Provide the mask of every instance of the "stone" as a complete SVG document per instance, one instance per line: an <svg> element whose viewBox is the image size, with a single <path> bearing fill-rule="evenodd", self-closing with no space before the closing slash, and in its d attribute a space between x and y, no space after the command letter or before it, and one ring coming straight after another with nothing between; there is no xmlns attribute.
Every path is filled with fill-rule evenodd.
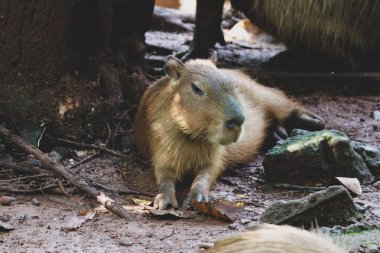
<svg viewBox="0 0 380 253"><path fill-rule="evenodd" d="M373 214L380 218L380 209L376 209L370 212L374 213Z"/></svg>
<svg viewBox="0 0 380 253"><path fill-rule="evenodd" d="M119 242L120 244L125 246L129 246L133 245L133 243L129 238L125 237L124 237L120 239Z"/></svg>
<svg viewBox="0 0 380 253"><path fill-rule="evenodd" d="M372 114L373 119L377 121L380 121L380 110L375 110Z"/></svg>
<svg viewBox="0 0 380 253"><path fill-rule="evenodd" d="M379 147L354 141L351 142L351 143L354 149L362 158L373 175L380 175L380 147Z"/></svg>
<svg viewBox="0 0 380 253"><path fill-rule="evenodd" d="M40 204L40 202L35 198L32 199L32 204L35 206L39 206Z"/></svg>
<svg viewBox="0 0 380 253"><path fill-rule="evenodd" d="M49 155L49 159L50 158L54 161L58 163L59 162L62 160L62 156L57 152L56 151L52 151L47 155Z"/></svg>
<svg viewBox="0 0 380 253"><path fill-rule="evenodd" d="M308 132L297 131L295 135L283 141L268 151L263 160L263 165L266 179L275 182L284 182L301 183L310 179L319 179L323 178L328 179L339 176L342 177L355 177L363 182L367 182L371 180L372 176L361 156L355 152L349 138L344 134L335 130L322 130L324 131Z"/></svg>
<svg viewBox="0 0 380 253"><path fill-rule="evenodd" d="M287 201L277 201L265 210L260 219L260 223L283 224L288 224L298 226L309 226L317 220L319 226L325 226L338 225L347 222L350 218L354 217L357 211L352 198L346 188L342 186L331 186L326 189L318 192L313 193L304 198Z"/></svg>

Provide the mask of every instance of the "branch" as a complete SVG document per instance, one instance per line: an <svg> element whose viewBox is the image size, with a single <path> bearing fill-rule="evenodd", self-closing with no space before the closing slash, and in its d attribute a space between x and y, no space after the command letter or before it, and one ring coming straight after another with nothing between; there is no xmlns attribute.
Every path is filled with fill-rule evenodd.
<svg viewBox="0 0 380 253"><path fill-rule="evenodd" d="M13 143L29 154L32 154L41 161L44 167L57 174L63 177L75 186L93 198L99 203L105 205L106 208L123 218L129 218L130 216L120 205L109 198L102 193L98 191L94 188L88 185L86 181L80 179L66 171L62 165L58 164L51 160L49 156L41 151L37 148L26 142L18 136L12 133L0 124L0 135L9 141Z"/></svg>
<svg viewBox="0 0 380 253"><path fill-rule="evenodd" d="M73 145L85 148L93 149L105 152L115 156L120 157L126 159L130 159L130 157L121 153L107 148L99 145L89 144L84 143L80 143L73 141L57 138L52 137L48 136L47 138L58 141L64 143Z"/></svg>

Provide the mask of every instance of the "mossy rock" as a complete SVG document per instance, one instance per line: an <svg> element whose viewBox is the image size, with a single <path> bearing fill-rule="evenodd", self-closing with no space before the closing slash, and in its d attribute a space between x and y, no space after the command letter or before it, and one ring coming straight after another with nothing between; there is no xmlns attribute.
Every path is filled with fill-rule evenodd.
<svg viewBox="0 0 380 253"><path fill-rule="evenodd" d="M319 179L326 179L338 176L345 177L355 177L362 181L369 181L372 176L361 156L355 152L349 138L344 134L335 130L325 130L314 132L301 132L293 136L286 140L280 142L266 154L263 163L266 178L271 181L280 182L284 182L301 183L308 180Z"/></svg>
<svg viewBox="0 0 380 253"><path fill-rule="evenodd" d="M357 211L349 192L342 186L332 186L324 190L310 194L305 198L287 201L280 201L276 202L266 209L259 221L263 223L280 224L286 224L298 226L309 226L317 221L319 226L328 226L340 224L347 224L350 219L356 216Z"/></svg>

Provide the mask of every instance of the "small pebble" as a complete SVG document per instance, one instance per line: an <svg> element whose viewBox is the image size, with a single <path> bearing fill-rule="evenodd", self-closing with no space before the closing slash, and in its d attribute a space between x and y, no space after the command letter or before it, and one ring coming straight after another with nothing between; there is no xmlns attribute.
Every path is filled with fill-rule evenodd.
<svg viewBox="0 0 380 253"><path fill-rule="evenodd" d="M380 209L376 209L372 211L373 214L380 218Z"/></svg>
<svg viewBox="0 0 380 253"><path fill-rule="evenodd" d="M378 181L374 183L373 186L379 189L380 189L380 181Z"/></svg>
<svg viewBox="0 0 380 253"><path fill-rule="evenodd" d="M32 199L32 204L35 206L39 206L40 204L40 202L35 198Z"/></svg>
<svg viewBox="0 0 380 253"><path fill-rule="evenodd" d="M377 121L380 121L380 110L375 110L372 114L373 119Z"/></svg>
<svg viewBox="0 0 380 253"><path fill-rule="evenodd" d="M253 220L243 218L239 221L243 224L246 224L252 221Z"/></svg>
<svg viewBox="0 0 380 253"><path fill-rule="evenodd" d="M120 239L119 242L120 244L125 246L129 246L133 245L133 242L129 239L126 237L124 237Z"/></svg>

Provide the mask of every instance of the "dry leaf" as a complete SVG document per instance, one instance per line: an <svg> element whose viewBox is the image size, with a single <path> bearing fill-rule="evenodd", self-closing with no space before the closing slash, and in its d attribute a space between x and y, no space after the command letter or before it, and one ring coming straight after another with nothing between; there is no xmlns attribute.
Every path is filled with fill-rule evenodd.
<svg viewBox="0 0 380 253"><path fill-rule="evenodd" d="M232 222L237 219L238 215L244 210L245 206L244 202L232 202L225 200L218 200L214 202L193 202L193 207L200 212L206 214L210 215L225 221Z"/></svg>
<svg viewBox="0 0 380 253"><path fill-rule="evenodd" d="M353 193L357 196L362 194L362 189L359 181L357 178L339 177L335 177L335 178L337 182L338 183L346 188L352 193Z"/></svg>
<svg viewBox="0 0 380 253"><path fill-rule="evenodd" d="M153 202L154 201L149 200L134 198L131 199L134 204L141 206L151 206Z"/></svg>
<svg viewBox="0 0 380 253"><path fill-rule="evenodd" d="M66 231L72 231L76 230L87 220L93 219L96 213L95 211L91 210L92 211L85 210L85 212L80 211L82 212L78 215L80 216L73 216L70 220L67 225L61 228L61 230Z"/></svg>

